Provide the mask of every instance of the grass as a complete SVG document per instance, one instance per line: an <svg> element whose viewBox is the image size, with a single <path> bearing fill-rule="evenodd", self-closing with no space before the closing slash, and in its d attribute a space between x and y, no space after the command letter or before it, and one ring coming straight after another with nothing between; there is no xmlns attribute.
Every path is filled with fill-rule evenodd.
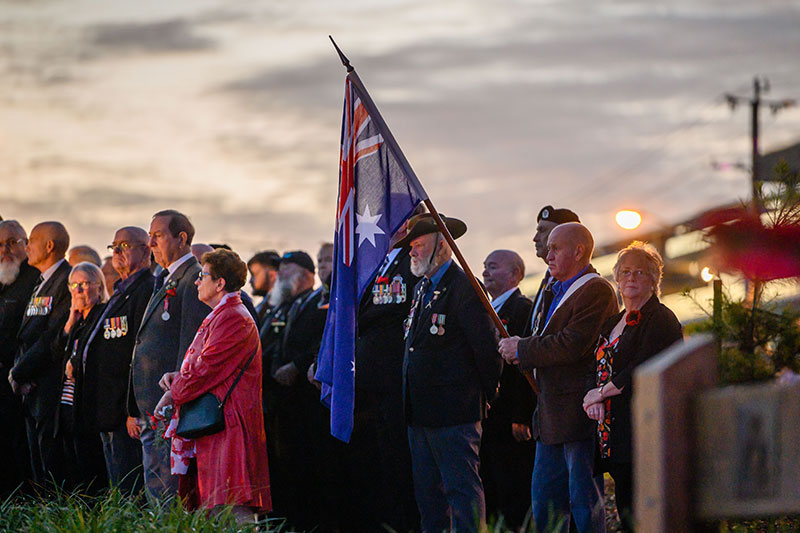
<svg viewBox="0 0 800 533"><path fill-rule="evenodd" d="M252 525L246 526L237 525L228 508L210 517L206 512L187 512L177 499L161 504L150 504L123 496L118 490L111 490L98 497L91 497L76 493L67 493L56 489L43 491L37 496L11 496L0 504L0 531L33 531L45 533L119 533L149 531L158 532L167 531L179 533L186 532L198 533L223 532L228 533L251 532L257 529ZM277 519L265 519L257 524L259 531L284 532L283 522Z"/></svg>

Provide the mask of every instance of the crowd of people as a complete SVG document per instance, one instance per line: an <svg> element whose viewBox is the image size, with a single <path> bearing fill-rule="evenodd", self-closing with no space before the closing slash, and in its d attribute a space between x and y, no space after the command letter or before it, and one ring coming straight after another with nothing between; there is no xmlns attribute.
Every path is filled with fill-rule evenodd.
<svg viewBox="0 0 800 533"><path fill-rule="evenodd" d="M328 311L334 251L331 243L321 245L315 261L306 251L261 251L245 262L226 245L197 244L190 218L174 209L154 213L148 228L122 226L113 236L105 261L89 246L70 247L70 234L61 222L40 222L28 233L16 220L0 220L0 417L3 429L0 497L54 485L97 495L112 485L130 497L160 501L179 496L187 508L215 512L228 505L243 524L261 513L284 518L294 531L479 531L489 516L502 516L508 530L518 530L530 521L537 527L605 531L603 473L613 476L619 513L625 530L633 530L632 421L633 369L683 337L676 316L658 300L663 264L656 249L637 241L620 252L612 275L620 293L590 265L594 238L573 211L546 206L539 212L533 243L547 270L537 293L529 300L517 287L526 275L523 259L512 250L492 250L483 262L483 285L507 333L501 336L431 216L421 207L390 240L390 250L360 302L356 345L354 426L349 444L330 437L330 412L320 401L320 384L315 380L316 362ZM213 429L187 430L196 419L210 393L220 417ZM465 234L468 226L457 218L442 217L453 239ZM249 275L253 298L243 289Z"/></svg>

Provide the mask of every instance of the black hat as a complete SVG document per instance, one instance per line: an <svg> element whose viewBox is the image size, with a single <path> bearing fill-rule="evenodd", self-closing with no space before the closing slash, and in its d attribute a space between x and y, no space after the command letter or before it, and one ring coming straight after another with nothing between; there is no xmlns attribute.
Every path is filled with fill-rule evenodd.
<svg viewBox="0 0 800 533"><path fill-rule="evenodd" d="M570 222L580 222L578 216L572 211L568 209L556 209L549 205L541 209L537 217L537 223L544 220L558 224L562 224Z"/></svg>
<svg viewBox="0 0 800 533"><path fill-rule="evenodd" d="M396 248L409 246L412 241L421 236L439 232L438 228L432 214L428 213L423 213L409 218L408 227L408 233L404 238L396 243L394 247ZM463 221L440 214L440 216L451 235L453 239L457 239L466 233L467 227Z"/></svg>
<svg viewBox="0 0 800 533"><path fill-rule="evenodd" d="M291 251L289 252L285 252L281 258L281 263L293 263L298 265L315 274L315 267L312 259L305 251Z"/></svg>

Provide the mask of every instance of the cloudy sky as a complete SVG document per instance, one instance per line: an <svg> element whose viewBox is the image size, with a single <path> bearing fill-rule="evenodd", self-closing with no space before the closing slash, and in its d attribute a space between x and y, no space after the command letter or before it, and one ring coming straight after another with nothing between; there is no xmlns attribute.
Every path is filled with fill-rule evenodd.
<svg viewBox="0 0 800 533"><path fill-rule="evenodd" d="M650 1L497 0L492 2L457 0L309 0L277 1L164 0L0 0L0 215L18 219L28 228L45 218L65 221L75 244L107 245L117 227L134 223L148 228L151 213L170 206L187 212L198 227L198 242L227 242L245 256L264 248L315 250L321 241L332 239L338 176L338 153L344 72L326 36L331 33L353 63L439 211L463 218L471 228L461 243L476 271L487 252L500 247L520 250L532 271L541 269L530 242L537 212L545 204L570 207L579 213L601 244L624 236L613 224L613 212L627 206L642 210L651 228L682 219L708 207L748 196L749 178L744 172L712 170L711 160L749 163L749 111L743 107L731 112L720 97L726 92L749 96L754 74L770 78L769 99L800 98L800 8L795 0L682 0L660 4ZM800 109L762 113L763 150L777 149L800 139Z"/></svg>

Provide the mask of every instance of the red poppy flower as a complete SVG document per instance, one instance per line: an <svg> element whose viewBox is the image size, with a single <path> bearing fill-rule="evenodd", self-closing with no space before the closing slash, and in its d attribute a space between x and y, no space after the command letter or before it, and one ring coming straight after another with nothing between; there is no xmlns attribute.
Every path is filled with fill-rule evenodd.
<svg viewBox="0 0 800 533"><path fill-rule="evenodd" d="M629 312L626 316L626 325L631 326L635 326L639 324L641 319L641 312L638 310L634 310Z"/></svg>
<svg viewBox="0 0 800 533"><path fill-rule="evenodd" d="M376 283L379 284L384 284L389 283L389 279L388 277L378 276L376 280Z"/></svg>
<svg viewBox="0 0 800 533"><path fill-rule="evenodd" d="M175 288L171 288L166 291L166 295L169 297L172 297L176 295L176 290Z"/></svg>

